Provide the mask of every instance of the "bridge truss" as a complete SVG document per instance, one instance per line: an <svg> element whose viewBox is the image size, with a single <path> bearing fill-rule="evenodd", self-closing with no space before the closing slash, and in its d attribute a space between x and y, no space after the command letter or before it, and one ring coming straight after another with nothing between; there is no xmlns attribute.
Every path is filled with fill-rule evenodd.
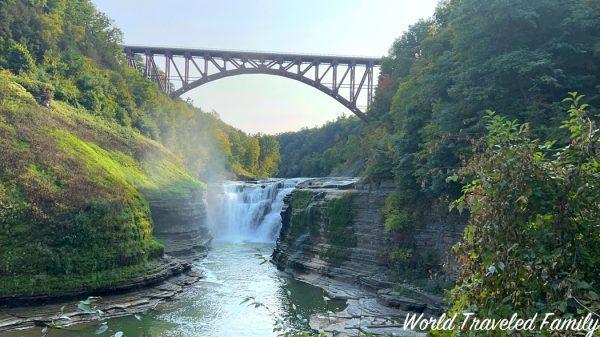
<svg viewBox="0 0 600 337"><path fill-rule="evenodd" d="M226 77L245 74L265 74L281 76L299 81L315 88L334 98L362 119L367 120L364 112L373 99L375 81L374 74L380 64L380 58L321 55L295 54L235 51L137 46L124 46L126 58L129 66L139 69L148 78L157 82L163 91L174 97L180 96L186 92L207 83Z"/></svg>

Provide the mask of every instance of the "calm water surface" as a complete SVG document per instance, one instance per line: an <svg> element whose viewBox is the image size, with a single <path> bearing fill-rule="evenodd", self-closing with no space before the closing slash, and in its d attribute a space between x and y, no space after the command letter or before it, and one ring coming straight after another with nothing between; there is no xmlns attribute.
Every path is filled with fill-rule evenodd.
<svg viewBox="0 0 600 337"><path fill-rule="evenodd" d="M279 271L270 263L263 263L255 254L259 252L268 258L275 245L271 243L229 242L215 242L209 256L203 261L197 262L197 266L205 272L205 279L189 288L181 299L161 304L154 310L140 316L140 320L133 317L118 318L108 321L109 330L99 335L95 333L98 325L75 326L65 330L51 330L48 336L64 337L79 336L111 336L117 331L122 331L126 337L158 336L181 337L195 336L226 337L250 336L255 337L278 335L272 331L277 318L282 319L288 327L296 331L309 331L308 320L311 314L340 310L344 307L340 301L325 301L322 290L294 280ZM246 296L252 296L267 307L254 308L240 303ZM27 337L41 336L40 330L37 329L10 335Z"/></svg>

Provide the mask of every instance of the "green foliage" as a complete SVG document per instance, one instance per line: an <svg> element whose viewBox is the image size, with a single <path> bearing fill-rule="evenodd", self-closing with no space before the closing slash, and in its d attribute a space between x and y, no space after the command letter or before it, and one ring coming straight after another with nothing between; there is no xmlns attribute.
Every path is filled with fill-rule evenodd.
<svg viewBox="0 0 600 337"><path fill-rule="evenodd" d="M5 69L15 73L13 74L25 73L34 69L35 67L35 62L24 45L18 43L11 39L4 38L0 35L0 69Z"/></svg>
<svg viewBox="0 0 600 337"><path fill-rule="evenodd" d="M258 161L259 166L258 171L258 175L262 177L270 177L275 176L278 170L279 163L280 159L280 153L279 144L276 137L268 135L257 135L258 139L260 151Z"/></svg>
<svg viewBox="0 0 600 337"><path fill-rule="evenodd" d="M405 199L399 192L389 193L383 210L384 220L384 228L386 233L395 233L401 230L409 229L411 227L415 225L417 216L414 213L404 210L405 203Z"/></svg>
<svg viewBox="0 0 600 337"><path fill-rule="evenodd" d="M24 87L28 92L32 94L35 99L40 105L44 106L48 106L53 99L55 90L53 86L49 84L40 81L34 80L24 77L17 77L16 79L17 83Z"/></svg>
<svg viewBox="0 0 600 337"><path fill-rule="evenodd" d="M414 283L422 283L427 282L431 283L431 274L434 270L439 271L440 264L439 259L433 259L432 256L425 254L415 254L415 243L414 234L419 228L418 218L420 218L411 200L412 195L408 193L402 193L397 191L389 194L382 210L384 221L384 231L391 238L387 243L387 255L385 259L388 265L395 275L396 279L401 280L409 279Z"/></svg>
<svg viewBox="0 0 600 337"><path fill-rule="evenodd" d="M144 135L161 142L177 155L185 159L185 168L196 175L210 179L217 172L228 170L241 177L251 178L274 175L277 170L279 155L277 145L270 136L249 136L225 124L212 114L206 113L179 99L174 100L163 94L155 83L146 79L123 62L120 32L103 13L98 12L92 2L85 0L68 1L64 0L44 1L5 0L0 11L0 68L10 69L14 73L28 72L28 77L20 79L21 84L43 105L47 105L52 96L52 86L55 92L55 98L75 106L83 107L90 113L135 129ZM228 144L223 144L224 138L216 139L217 133L220 137L225 133ZM37 65L28 53L27 48L34 54ZM229 152L220 152L225 148L229 148Z"/></svg>
<svg viewBox="0 0 600 337"><path fill-rule="evenodd" d="M62 296L68 293L73 294L91 289L116 285L126 280L146 274L151 271L155 264L151 262L149 263L142 263L130 266L124 266L122 267L114 266L109 269L95 272L80 274L71 274L67 277L63 276L58 276L42 273L34 275L22 275L7 277L0 277L0 296L38 295L43 294L53 296Z"/></svg>
<svg viewBox="0 0 600 337"><path fill-rule="evenodd" d="M335 245L354 246L356 245L356 239L353 232L352 226L352 222L354 214L352 203L352 198L350 194L346 194L338 198L327 200L325 204L327 222L324 230L325 237L328 243Z"/></svg>
<svg viewBox="0 0 600 337"><path fill-rule="evenodd" d="M42 59L46 51L51 49L71 50L90 58L100 65L113 68L118 66L122 58L120 43L122 39L122 33L113 26L111 20L102 13L97 11L93 3L86 0L63 0L41 1L13 0L3 0L0 4L0 35L26 45L38 61Z"/></svg>
<svg viewBox="0 0 600 337"><path fill-rule="evenodd" d="M600 189L598 177L600 173L600 138L597 117L590 113L590 106L581 103L582 96L572 93L565 101L569 103L568 116L561 127L569 131L569 144L556 146L556 138L544 142L531 138L530 127L494 114L488 114L488 136L481 152L472 158L460 173L469 181L457 203L469 209L471 216L462 241L455 248L462 266L457 285L452 292L453 312L469 310L482 317L509 316L513 313L530 317L536 312L553 312L562 317L585 315L591 310L596 312L600 309L598 267L600 252Z"/></svg>
<svg viewBox="0 0 600 337"><path fill-rule="evenodd" d="M127 128L59 102L52 103L49 109L42 109L17 82L19 78L3 74L0 78L1 87L7 89L0 91L0 159L1 204L0 213L0 282L1 296L25 294L57 294L111 285L147 272L153 265L151 261L163 254L163 247L153 239L150 212L146 197L159 198L166 202L187 198L205 186L184 172L174 156L161 145L142 136Z"/></svg>
<svg viewBox="0 0 600 337"><path fill-rule="evenodd" d="M590 94L586 99L587 104L598 106L600 102L600 55L597 42L600 38L600 5L597 1L579 0L558 1L496 0L451 0L440 2L432 18L415 23L393 43L387 57L383 58L376 94L368 112L369 123L360 122L346 133L335 131L343 128L344 120L317 130L304 130L297 134L284 134L279 136L281 147L281 176L310 175L319 176L342 172L346 168L358 168L350 174L361 174L369 181L394 180L400 199L394 195L383 210L389 239L389 250L402 252L413 248L413 256L406 265L395 262L407 260L390 256L390 265L399 275L401 271L421 268L424 264L417 261L410 230L414 222L435 205L448 204L460 196L464 181L458 179L457 171L475 154L472 144L486 132L486 109L497 109L516 125L528 124L532 138L552 139L558 147L570 143L568 128L561 128L560 101L568 89ZM339 141L331 140L337 134L341 135ZM507 134L497 134L496 138L506 138Z"/></svg>
<svg viewBox="0 0 600 337"><path fill-rule="evenodd" d="M314 196L314 192L313 192L309 190L295 190L290 200L290 206L294 209L303 209L307 208Z"/></svg>
<svg viewBox="0 0 600 337"><path fill-rule="evenodd" d="M388 258L392 264L405 264L410 261L413 255L413 250L409 248L396 248L389 252Z"/></svg>
<svg viewBox="0 0 600 337"><path fill-rule="evenodd" d="M319 224L316 217L316 213L314 208L309 206L315 197L315 193L309 190L294 190L290 196L290 214L289 227L286 234L291 240L296 240L301 234L309 233L311 237L315 238L319 233Z"/></svg>
<svg viewBox="0 0 600 337"><path fill-rule="evenodd" d="M325 216L324 237L326 242L329 246L323 257L329 262L335 264L339 264L348 258L349 254L348 248L356 246L356 237L354 233L352 221L354 214L351 195L346 194L338 198L331 199L326 201L324 206L325 210Z"/></svg>
<svg viewBox="0 0 600 337"><path fill-rule="evenodd" d="M339 118L335 121L326 123L323 127L311 129L304 129L298 132L289 132L280 134L276 137L280 147L281 156L278 177L303 177L326 176L336 170L341 170L347 162L352 162L346 158L357 153L355 146L360 145L360 140L352 136L358 129L362 122L355 117L349 118ZM343 144L355 140L348 149L341 149Z"/></svg>
<svg viewBox="0 0 600 337"><path fill-rule="evenodd" d="M348 258L349 254L348 248L356 246L356 237L352 226L352 222L354 214L351 197L347 194L323 201L322 196L310 190L294 190L290 196L289 210L289 225L282 234L285 239L292 243L303 235L307 235L312 242L318 242L322 235L324 243L328 245L326 251L320 253L321 258L335 265L340 264Z"/></svg>
<svg viewBox="0 0 600 337"><path fill-rule="evenodd" d="M435 199L452 200L460 194L460 183L446 180L455 175L462 162L471 157L471 140L476 139L486 130L481 118L489 108L501 109L508 118L533 124L532 133L537 136L552 136L560 142L567 142L566 134L559 129L558 103L566 90L575 88L581 92L595 93L589 99L590 103L598 103L600 55L595 49L600 38L599 3L585 0L553 1L500 0L484 1L441 1L433 18L417 22L395 41L381 65L381 74L374 102L368 111L370 123L360 123L350 132L359 136L360 144L354 143L347 134L341 133L341 141L310 140L321 133L336 134L324 131L342 127L342 121L319 130L306 130L296 135L280 134L282 161L280 175L327 175L336 167L351 167L356 163L370 179L394 179L402 193L413 193L425 210ZM329 157L329 153L352 153L341 157ZM305 164L296 158L308 157Z"/></svg>

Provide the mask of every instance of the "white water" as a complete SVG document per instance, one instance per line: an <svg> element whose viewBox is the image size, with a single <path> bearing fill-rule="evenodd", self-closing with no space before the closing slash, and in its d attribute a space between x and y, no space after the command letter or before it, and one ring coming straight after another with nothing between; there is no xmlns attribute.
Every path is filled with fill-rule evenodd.
<svg viewBox="0 0 600 337"><path fill-rule="evenodd" d="M304 179L297 178L295 179L272 179L260 181L255 183L239 182L227 182L223 184L223 193L208 204L208 221L213 237L217 240L235 242L247 241L252 242L275 242L281 227L281 220L280 213L283 206L283 198L293 190L296 185Z"/></svg>

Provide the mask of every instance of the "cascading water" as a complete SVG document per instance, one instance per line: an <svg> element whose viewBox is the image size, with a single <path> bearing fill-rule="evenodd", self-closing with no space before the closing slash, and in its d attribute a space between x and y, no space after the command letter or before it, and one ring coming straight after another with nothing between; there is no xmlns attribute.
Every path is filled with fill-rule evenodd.
<svg viewBox="0 0 600 337"><path fill-rule="evenodd" d="M223 184L223 193L209 205L208 219L212 234L216 240L228 241L275 242L281 226L280 212L283 206L283 200L302 179L271 179L254 182L228 182Z"/></svg>

